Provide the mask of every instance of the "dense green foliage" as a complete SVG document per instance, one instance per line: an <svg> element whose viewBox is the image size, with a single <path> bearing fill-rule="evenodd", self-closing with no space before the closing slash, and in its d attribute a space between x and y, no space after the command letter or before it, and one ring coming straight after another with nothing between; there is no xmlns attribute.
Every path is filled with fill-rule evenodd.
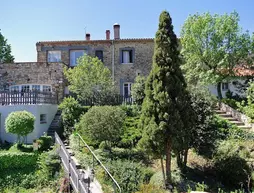
<svg viewBox="0 0 254 193"><path fill-rule="evenodd" d="M11 53L11 45L7 43L7 40L0 31L0 63L13 63L14 61L14 57Z"/></svg>
<svg viewBox="0 0 254 193"><path fill-rule="evenodd" d="M57 192L56 190L58 186L58 180L60 176L60 160L55 148L52 151L43 153L39 155L39 154L19 152L10 152L0 153L0 192L23 192L21 191L28 192L34 192L41 191L45 188L49 188L53 192Z"/></svg>
<svg viewBox="0 0 254 193"><path fill-rule="evenodd" d="M248 182L248 178L251 177L251 169L247 162L250 158L254 158L250 153L254 146L253 142L251 142L252 144L247 143L239 141L240 140L230 139L232 140L228 140L221 142L217 149L215 157L214 157L216 173L218 177L224 185L226 185L229 187L234 188L247 187Z"/></svg>
<svg viewBox="0 0 254 193"><path fill-rule="evenodd" d="M81 117L80 121L77 125L76 127L77 129L85 138L94 143L99 144L103 141L107 143L111 146L116 143L119 142L121 137L123 133L123 123L125 118L125 114L123 110L119 107L111 106L93 106L92 108L88 110L88 112Z"/></svg>
<svg viewBox="0 0 254 193"><path fill-rule="evenodd" d="M159 157L166 155L166 170L167 182L170 183L171 163L171 152L173 144L178 154L182 153L182 149L185 149L186 142L182 139L188 138L188 130L190 126L189 124L191 121L190 115L193 114L190 110L190 98L186 90L186 84L179 64L181 64L177 38L173 30L172 20L168 12L164 11L160 14L159 24L159 28L156 34L152 69L147 79L145 90L145 98L142 106L141 125L143 133L140 145L151 153ZM185 156L186 151L184 151Z"/></svg>
<svg viewBox="0 0 254 193"><path fill-rule="evenodd" d="M36 165L38 155L37 157L37 155L33 153L15 152L0 152L0 170L10 169L14 169L23 168L31 166Z"/></svg>
<svg viewBox="0 0 254 193"><path fill-rule="evenodd" d="M142 167L140 164L129 161L124 161L118 160L110 163L109 168L109 170L114 177L117 181L122 189L122 192L129 193L131 193L137 191L139 188L140 184L142 184L144 176L143 175L142 171ZM110 179L105 179L108 180Z"/></svg>
<svg viewBox="0 0 254 193"><path fill-rule="evenodd" d="M53 145L53 141L51 136L44 135L42 136L38 139L35 141L37 142L39 146L39 150L41 151L45 151L49 150L52 145Z"/></svg>
<svg viewBox="0 0 254 193"><path fill-rule="evenodd" d="M243 113L247 115L250 119L250 120L253 124L254 120L254 82L251 82L247 90L247 102L244 102L243 100L242 104L238 104L238 106Z"/></svg>
<svg viewBox="0 0 254 193"><path fill-rule="evenodd" d="M79 122L80 116L88 111L88 107L84 107L79 104L79 103L75 98L71 97L66 97L59 106L59 108L62 112L61 114L62 122L64 129L64 136L66 137L70 135L72 133L75 123Z"/></svg>
<svg viewBox="0 0 254 193"><path fill-rule="evenodd" d="M134 100L137 105L142 105L143 101L145 97L145 91L144 93L145 88L145 84L146 78L142 76L137 76L135 80L135 82L132 87L131 92L132 96Z"/></svg>
<svg viewBox="0 0 254 193"><path fill-rule="evenodd" d="M94 58L90 56L86 55L79 58L77 66L73 68L65 69L64 74L70 84L69 88L71 92L75 93L79 100L94 99L97 104L105 104L105 100L107 100L107 97L115 93L115 87L112 82L111 73L109 69L103 64L101 60L96 57Z"/></svg>
<svg viewBox="0 0 254 193"><path fill-rule="evenodd" d="M35 117L32 113L25 111L17 111L9 114L5 121L5 128L7 133L12 133L17 135L18 136L17 140L19 144L20 142L20 137L24 137L26 136L33 131L34 127Z"/></svg>
<svg viewBox="0 0 254 193"><path fill-rule="evenodd" d="M235 75L233 69L239 64L243 63L247 65L251 63L249 54L253 48L251 43L252 41L248 32L243 33L239 25L239 15L235 12L230 14L218 15L219 14L212 15L209 13L190 15L184 23L181 33L181 38L182 52L185 62L183 68L186 73L186 77L189 82L195 84L200 82L206 84L217 84L217 89L219 98L222 98L221 89L221 82L226 80Z"/></svg>

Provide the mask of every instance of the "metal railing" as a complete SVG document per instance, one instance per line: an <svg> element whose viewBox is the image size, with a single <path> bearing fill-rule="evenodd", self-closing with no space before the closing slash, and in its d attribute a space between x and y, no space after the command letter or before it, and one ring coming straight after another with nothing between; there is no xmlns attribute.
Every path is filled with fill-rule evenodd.
<svg viewBox="0 0 254 193"><path fill-rule="evenodd" d="M83 173L77 167L70 154L67 150L65 146L57 133L55 131L55 143L59 145L58 150L59 154L61 158L61 161L64 167L64 170L68 177L69 177L69 181L75 192L80 193L90 193L89 186L90 181L85 181Z"/></svg>
<svg viewBox="0 0 254 193"><path fill-rule="evenodd" d="M25 91L27 92L21 91L0 91L0 105L18 105L37 104L57 104L58 101L57 96L58 95L55 95L51 92L32 91Z"/></svg>
<svg viewBox="0 0 254 193"><path fill-rule="evenodd" d="M96 160L103 169L108 175L112 181L113 183L114 192L116 193L116 188L118 189L118 193L121 193L121 189L119 185L112 175L110 173L108 170L102 163L94 153L89 146L83 139L78 132L77 134L76 132L76 136L80 137L79 138L79 149L80 147L80 142L82 142L92 155L93 157L93 161L92 166L94 170L95 160Z"/></svg>

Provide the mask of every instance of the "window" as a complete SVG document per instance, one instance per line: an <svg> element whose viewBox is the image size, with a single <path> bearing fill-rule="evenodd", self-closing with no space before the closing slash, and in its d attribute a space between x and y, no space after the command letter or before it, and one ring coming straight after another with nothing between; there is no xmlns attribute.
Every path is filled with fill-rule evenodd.
<svg viewBox="0 0 254 193"><path fill-rule="evenodd" d="M47 123L46 116L46 114L40 114L40 124L43 124Z"/></svg>
<svg viewBox="0 0 254 193"><path fill-rule="evenodd" d="M103 51L101 50L96 50L95 53L96 58L97 56L103 63Z"/></svg>
<svg viewBox="0 0 254 193"><path fill-rule="evenodd" d="M10 86L10 91L13 92L19 91L19 86L15 86L17 85L13 86Z"/></svg>
<svg viewBox="0 0 254 193"><path fill-rule="evenodd" d="M60 62L61 60L61 52L59 51L48 51L48 62Z"/></svg>
<svg viewBox="0 0 254 193"><path fill-rule="evenodd" d="M125 98L129 98L131 94L131 83L124 83L123 86L123 94Z"/></svg>
<svg viewBox="0 0 254 193"><path fill-rule="evenodd" d="M22 85L21 88L21 92L29 92L30 90L30 86L28 85Z"/></svg>
<svg viewBox="0 0 254 193"><path fill-rule="evenodd" d="M42 91L45 92L51 92L51 86L45 85L43 85L43 87Z"/></svg>
<svg viewBox="0 0 254 193"><path fill-rule="evenodd" d="M76 66L77 64L77 59L85 54L87 52L84 50L71 50L70 53L70 66Z"/></svg>
<svg viewBox="0 0 254 193"><path fill-rule="evenodd" d="M32 85L32 91L40 91L40 85Z"/></svg>
<svg viewBox="0 0 254 193"><path fill-rule="evenodd" d="M133 50L122 50L122 56L121 63L126 63L124 64L129 63L133 63Z"/></svg>
<svg viewBox="0 0 254 193"><path fill-rule="evenodd" d="M228 90L228 83L222 83L222 90Z"/></svg>

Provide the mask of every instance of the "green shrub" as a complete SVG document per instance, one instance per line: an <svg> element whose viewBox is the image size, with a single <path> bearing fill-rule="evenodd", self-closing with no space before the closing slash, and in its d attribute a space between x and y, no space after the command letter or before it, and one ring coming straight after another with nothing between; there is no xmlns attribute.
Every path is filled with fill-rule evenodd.
<svg viewBox="0 0 254 193"><path fill-rule="evenodd" d="M7 133L12 133L17 135L18 136L17 141L19 144L21 141L20 137L24 137L26 136L33 131L34 127L35 117L32 113L25 111L17 111L9 114L5 121L5 128Z"/></svg>
<svg viewBox="0 0 254 193"><path fill-rule="evenodd" d="M23 168L36 165L37 159L37 154L32 153L16 152L2 152L4 153L0 153L0 170L9 169L16 169Z"/></svg>
<svg viewBox="0 0 254 193"><path fill-rule="evenodd" d="M38 182L41 184L45 184L50 180L54 179L59 173L61 167L61 163L59 154L57 153L56 146L53 150L40 154L38 162L39 167L38 176Z"/></svg>
<svg viewBox="0 0 254 193"><path fill-rule="evenodd" d="M130 161L124 161L118 160L116 161L111 162L108 164L108 168L110 172L114 177L119 184L122 189L122 192L127 193L132 193L136 191L138 191L139 188L142 183L143 179L142 168L141 164L132 162ZM111 179L107 178L105 179L108 181Z"/></svg>
<svg viewBox="0 0 254 193"><path fill-rule="evenodd" d="M62 111L61 116L63 124L64 130L64 135L65 137L69 136L72 132L72 128L74 127L75 123L79 122L80 118L81 115L87 112L89 108L81 106L78 101L75 98L71 97L67 97L69 98L64 98L64 99L60 105L59 104L59 109Z"/></svg>
<svg viewBox="0 0 254 193"><path fill-rule="evenodd" d="M51 136L44 135L42 136L38 139L36 141L39 145L39 149L40 151L44 151L49 150L52 145L53 145L53 141Z"/></svg>
<svg viewBox="0 0 254 193"><path fill-rule="evenodd" d="M119 107L111 106L93 106L87 113L82 116L79 123L78 123L76 127L78 131L82 134L82 138L84 135L86 140L87 138L92 142L97 143L98 145L103 141L105 141L110 146L112 146L112 144L115 144L120 141L120 138L123 132L123 123L125 118L125 114L123 110Z"/></svg>
<svg viewBox="0 0 254 193"><path fill-rule="evenodd" d="M143 101L145 97L145 91L144 93L145 88L145 84L146 78L142 76L137 76L135 80L135 83L133 84L131 94L132 92L132 96L136 104L141 105L142 105Z"/></svg>
<svg viewBox="0 0 254 193"><path fill-rule="evenodd" d="M8 169L10 168L2 170L0 168L0 192L4 192L3 190L6 188L22 187L24 185L26 189L29 188L35 187L36 185L34 178L36 178L36 165L32 165L22 168L18 168L12 169L14 168Z"/></svg>
<svg viewBox="0 0 254 193"><path fill-rule="evenodd" d="M250 168L248 164L246 159L248 156L247 150L242 144L242 143L237 140L233 139L234 140L229 140L221 142L219 146L215 155L214 160L216 172L218 177L224 185L226 185L229 187L239 188L242 185L246 185L248 178L251 174Z"/></svg>
<svg viewBox="0 0 254 193"><path fill-rule="evenodd" d="M153 184L142 184L139 191L135 193L168 193L168 191L164 190L164 189L157 186Z"/></svg>
<svg viewBox="0 0 254 193"><path fill-rule="evenodd" d="M120 106L123 111L125 111L126 115L126 116L131 117L136 117L140 115L141 111L141 110L140 106L136 105L122 105Z"/></svg>
<svg viewBox="0 0 254 193"><path fill-rule="evenodd" d="M142 131L138 125L139 123L139 116L135 116L137 117L126 117L124 123L123 130L123 135L121 136L121 140L118 145L118 147L132 148L136 146L137 145L139 140L141 139L142 135Z"/></svg>

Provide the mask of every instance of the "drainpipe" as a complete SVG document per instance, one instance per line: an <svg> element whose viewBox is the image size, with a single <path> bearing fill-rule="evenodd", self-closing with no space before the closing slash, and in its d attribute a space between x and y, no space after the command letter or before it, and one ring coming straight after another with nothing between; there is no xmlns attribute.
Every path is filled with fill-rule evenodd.
<svg viewBox="0 0 254 193"><path fill-rule="evenodd" d="M114 84L114 40L112 40L112 80Z"/></svg>

